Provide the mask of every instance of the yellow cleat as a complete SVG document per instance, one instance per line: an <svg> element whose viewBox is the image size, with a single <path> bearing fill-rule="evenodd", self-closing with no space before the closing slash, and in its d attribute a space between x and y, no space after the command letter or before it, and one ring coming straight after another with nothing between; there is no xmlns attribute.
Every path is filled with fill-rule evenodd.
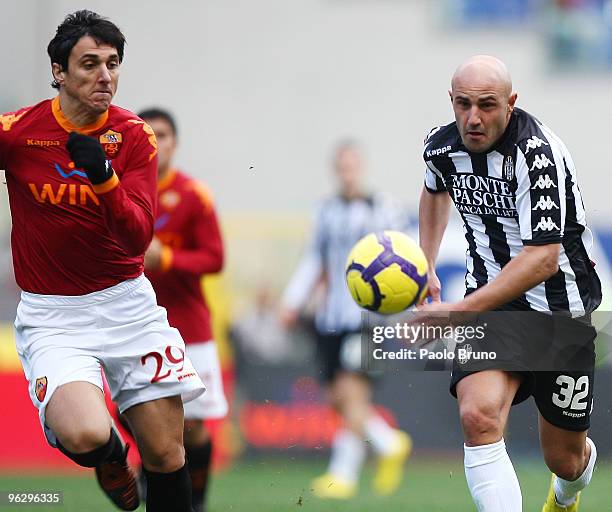
<svg viewBox="0 0 612 512"><path fill-rule="evenodd" d="M552 477L548 495L545 503L542 509L542 512L577 512L579 507L580 495L580 491L577 495L576 500L573 504L566 507L562 506L557 503L555 494L554 489L554 482L556 477L553 473Z"/></svg>
<svg viewBox="0 0 612 512"><path fill-rule="evenodd" d="M401 484L404 468L404 464L412 450L412 441L409 435L403 431L397 430L397 448L395 452L385 456L380 456L377 469L373 482L373 487L376 492L381 495L389 495L395 492Z"/></svg>
<svg viewBox="0 0 612 512"><path fill-rule="evenodd" d="M323 499L335 499L340 500L353 498L357 491L357 484L346 481L329 473L327 473L315 479L314 479L311 485L311 490L316 497Z"/></svg>

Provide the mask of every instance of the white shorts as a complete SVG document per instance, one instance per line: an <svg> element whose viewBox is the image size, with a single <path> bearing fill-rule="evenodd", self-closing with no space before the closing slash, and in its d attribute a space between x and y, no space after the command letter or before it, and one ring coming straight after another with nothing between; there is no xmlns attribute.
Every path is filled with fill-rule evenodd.
<svg viewBox="0 0 612 512"><path fill-rule="evenodd" d="M203 382L206 388L206 392L197 398L184 405L185 419L217 419L225 417L228 411L228 405L223 388L221 369L217 351L216 343L212 341L200 343L191 343L186 345L186 352L188 356Z"/></svg>
<svg viewBox="0 0 612 512"><path fill-rule="evenodd" d="M87 381L103 389L101 367L103 367L112 397L121 412L137 404L165 397L181 395L184 402L191 400L204 393L205 387L185 352L185 345L178 331L168 325L166 310L158 306L151 283L142 275L135 279L129 280L107 289L81 296L40 295L22 292L15 322L16 346L29 386L31 400L38 409L41 425L50 444L56 446L55 434L45 425L45 409L55 390L68 382Z"/></svg>

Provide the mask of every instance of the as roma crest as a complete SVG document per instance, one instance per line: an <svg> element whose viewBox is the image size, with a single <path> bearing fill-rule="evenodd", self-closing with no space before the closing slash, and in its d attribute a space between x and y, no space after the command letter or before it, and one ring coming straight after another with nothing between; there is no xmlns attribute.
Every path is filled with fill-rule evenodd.
<svg viewBox="0 0 612 512"><path fill-rule="evenodd" d="M103 147L105 152L110 159L114 158L118 153L120 149L122 141L122 134L113 130L109 130L105 133L99 136L99 142Z"/></svg>
<svg viewBox="0 0 612 512"><path fill-rule="evenodd" d="M43 402L46 395L47 389L47 384L48 382L46 377L40 377L42 378L37 378L35 384L35 393L37 398L41 403Z"/></svg>

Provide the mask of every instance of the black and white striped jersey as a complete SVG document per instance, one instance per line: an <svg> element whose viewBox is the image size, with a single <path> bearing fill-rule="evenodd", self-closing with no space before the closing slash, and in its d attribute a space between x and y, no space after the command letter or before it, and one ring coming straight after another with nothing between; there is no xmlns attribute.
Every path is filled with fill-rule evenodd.
<svg viewBox="0 0 612 512"><path fill-rule="evenodd" d="M468 244L466 282L467 290L477 288L494 279L503 267L527 245L561 243L558 272L546 281L528 291L515 302L523 308L541 311L570 311L577 316L593 311L601 301L601 287L590 259L593 236L586 223L585 211L572 158L564 143L548 128L527 112L516 108L500 141L486 153L470 153L463 144L455 122L433 129L426 138L423 156L426 164L425 185L429 193L448 192L463 219L465 235Z"/></svg>
<svg viewBox="0 0 612 512"><path fill-rule="evenodd" d="M316 284L323 275L326 281L326 291L324 299L318 305L315 318L317 330L323 333L338 331L350 331L360 329L362 312L350 295L345 279L345 270L346 260L351 249L366 234L373 232L402 229L407 223L403 221L401 210L395 202L389 198L379 195L349 200L336 195L322 202L317 211L312 236L304 254L284 293L283 300L284 305L293 309L300 309L311 297Z"/></svg>

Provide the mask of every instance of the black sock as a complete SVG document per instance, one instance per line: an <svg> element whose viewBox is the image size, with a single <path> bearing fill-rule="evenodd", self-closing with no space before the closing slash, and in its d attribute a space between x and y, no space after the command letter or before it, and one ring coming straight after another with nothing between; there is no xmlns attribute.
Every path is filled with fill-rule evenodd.
<svg viewBox="0 0 612 512"><path fill-rule="evenodd" d="M58 440L57 447L61 452L79 465L85 467L96 467L101 463L107 461L116 461L123 460L125 455L125 451L122 443L115 429L111 427L110 437L106 444L99 447L89 452L75 454L66 449Z"/></svg>
<svg viewBox="0 0 612 512"><path fill-rule="evenodd" d="M191 483L186 463L181 469L171 473L164 473L152 472L143 467L147 480L147 491L146 508L147 512L192 512L191 503Z"/></svg>
<svg viewBox="0 0 612 512"><path fill-rule="evenodd" d="M185 446L186 458L192 482L192 506L196 512L204 510L204 505L206 501L206 496L209 478L212 452L212 443L209 438L203 445L197 446Z"/></svg>

